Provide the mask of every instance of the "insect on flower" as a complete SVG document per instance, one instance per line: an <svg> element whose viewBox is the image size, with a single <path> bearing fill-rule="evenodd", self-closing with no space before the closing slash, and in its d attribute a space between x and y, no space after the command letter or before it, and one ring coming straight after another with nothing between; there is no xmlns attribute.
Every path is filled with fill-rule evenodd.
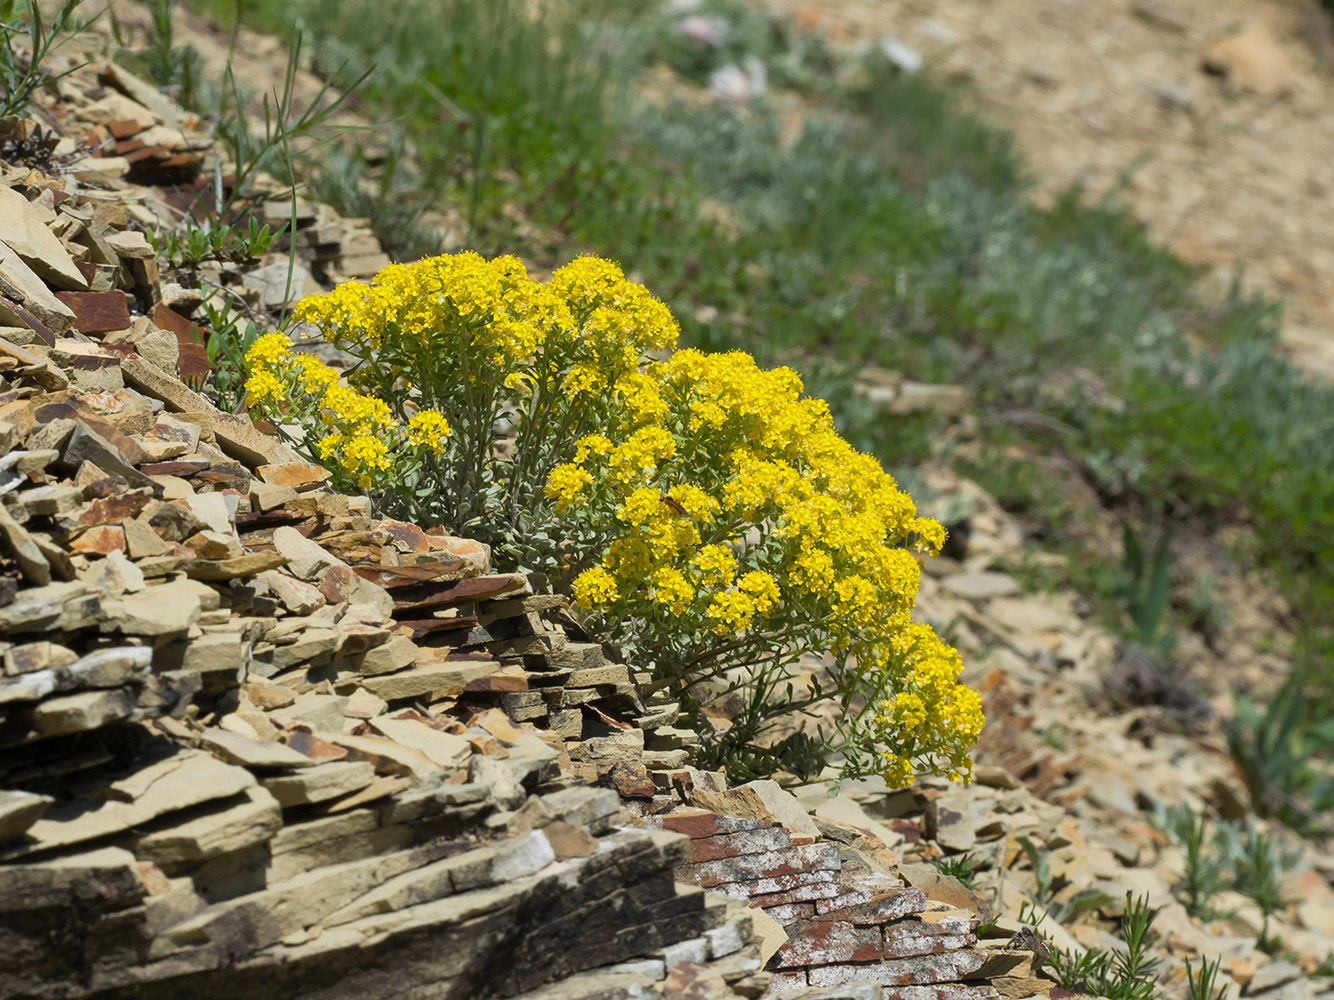
<svg viewBox="0 0 1334 1000"><path fill-rule="evenodd" d="M689 515L685 508L677 501L666 494L662 494L660 497L661 502L665 504L681 519L689 519Z"/></svg>

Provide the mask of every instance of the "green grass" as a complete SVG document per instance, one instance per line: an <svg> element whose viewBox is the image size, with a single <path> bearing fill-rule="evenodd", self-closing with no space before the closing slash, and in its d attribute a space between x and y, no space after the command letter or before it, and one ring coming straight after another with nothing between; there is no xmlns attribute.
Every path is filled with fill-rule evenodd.
<svg viewBox="0 0 1334 1000"><path fill-rule="evenodd" d="M897 369L915 380L966 384L980 408L983 443L972 472L1024 515L1052 547L1074 553L1072 579L1106 598L1114 595L1122 554L1080 550L1076 515L1044 497L1051 476L1005 468L1004 449L1018 438L1029 452L1059 457L1129 524L1160 524L1168 511L1201 532L1244 523L1253 541L1245 556L1277 578L1301 621L1300 670L1313 712L1334 706L1334 641L1323 611L1334 603L1334 390L1306 383L1272 350L1280 311L1262 298L1209 291L1198 273L1149 240L1109 193L1073 191L1041 210L1026 198L1025 171L1007 136L969 113L969 95L893 71L874 53L859 65L735 3L707 0L697 13L727 18L733 27L717 48L688 42L664 8L621 1L406 0L389 19L367 0L251 0L241 11L259 27L307 30L321 68L345 67L340 83L376 66L358 97L363 114L388 120L417 165L409 186L366 185L354 161L334 162L314 185L323 198L371 216L391 249L406 256L432 246L412 228L414 212L438 200L462 207L474 249L515 253L548 268L585 249L611 256L669 302L682 324L684 343L715 349L747 348L764 362L800 367L811 391L828 397L845 434L895 467L929 456L940 418L890 419L851 392L858 368L870 364ZM794 136L786 136L774 101L738 113L706 102L642 98L634 84L651 64L667 65L692 87L747 55L764 62L771 82L818 110Z"/></svg>

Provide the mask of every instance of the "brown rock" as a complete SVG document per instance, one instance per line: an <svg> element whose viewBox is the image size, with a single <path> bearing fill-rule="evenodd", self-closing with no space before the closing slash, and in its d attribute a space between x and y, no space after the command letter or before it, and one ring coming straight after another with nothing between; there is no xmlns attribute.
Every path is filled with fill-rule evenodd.
<svg viewBox="0 0 1334 1000"><path fill-rule="evenodd" d="M107 236L106 241L121 258L142 260L154 258L155 253L152 247L145 238L144 234L135 230L127 230Z"/></svg>
<svg viewBox="0 0 1334 1000"><path fill-rule="evenodd" d="M278 554L261 552L248 554L220 560L206 559L188 559L180 564L180 569L192 579L207 581L223 581L253 576L268 570L276 569L286 564L286 558Z"/></svg>
<svg viewBox="0 0 1334 1000"><path fill-rule="evenodd" d="M6 553L14 558L25 578L30 582L39 586L47 585L52 581L51 565L32 536L12 516L5 507L0 506L0 540Z"/></svg>
<svg viewBox="0 0 1334 1000"><path fill-rule="evenodd" d="M70 548L71 553L90 555L106 555L112 552L124 552L126 548L124 531L118 526L102 525L90 529L71 541Z"/></svg>
<svg viewBox="0 0 1334 1000"><path fill-rule="evenodd" d="M1262 22L1252 20L1238 33L1215 40L1204 50L1203 63L1206 70L1225 77L1234 85L1264 98L1272 99L1285 95L1293 89L1297 79L1292 59Z"/></svg>
<svg viewBox="0 0 1334 1000"><path fill-rule="evenodd" d="M117 833L141 826L161 815L214 800L227 798L254 786L256 780L245 769L222 763L207 753L184 749L176 749L156 761L141 767L129 776L101 789L89 800L77 798L59 802L29 829L32 849L47 850Z"/></svg>
<svg viewBox="0 0 1334 1000"><path fill-rule="evenodd" d="M243 801L182 822L173 822L166 829L146 834L133 843L136 856L164 866L198 863L219 856L241 851L271 840L282 827L281 805L267 790L259 787L245 789Z"/></svg>
<svg viewBox="0 0 1334 1000"><path fill-rule="evenodd" d="M29 310L57 335L64 333L74 324L74 313L50 292L45 283L23 260L18 254L0 241L0 293ZM14 316L10 322L19 318Z"/></svg>
<svg viewBox="0 0 1334 1000"><path fill-rule="evenodd" d="M0 338L0 358L8 358L17 362L21 367L18 371L24 378L28 378L44 389L52 391L60 391L68 388L69 380L61 371L44 357ZM5 318L4 298L0 298L0 320ZM30 406L23 404L24 409L30 410Z"/></svg>
<svg viewBox="0 0 1334 1000"><path fill-rule="evenodd" d="M688 803L721 814L755 819L783 826L791 833L800 838L819 839L819 829L794 797L771 780L753 781L721 793L695 792L688 797Z"/></svg>
<svg viewBox="0 0 1334 1000"><path fill-rule="evenodd" d="M612 764L608 772L608 781L623 798L637 798L651 800L657 793L657 788L645 765L640 762L628 762L622 761Z"/></svg>
<svg viewBox="0 0 1334 1000"><path fill-rule="evenodd" d="M263 785L284 808L323 802L363 789L375 779L375 770L369 761L341 761L322 763L306 768L295 774L264 779Z"/></svg>
<svg viewBox="0 0 1334 1000"><path fill-rule="evenodd" d="M122 526L126 540L128 554L134 559L142 559L161 555L166 552L167 546L147 522L142 519L127 520Z"/></svg>
<svg viewBox="0 0 1334 1000"><path fill-rule="evenodd" d="M278 464L263 464L255 470L265 483L276 486L283 486L302 491L314 489L326 482L330 477L329 471L320 466L297 461Z"/></svg>
<svg viewBox="0 0 1334 1000"><path fill-rule="evenodd" d="M15 790L0 790L0 846L18 839L35 823L40 819L54 801L50 796Z"/></svg>
<svg viewBox="0 0 1334 1000"><path fill-rule="evenodd" d="M325 598L316 587L274 570L269 570L258 575L257 579L265 583L276 598L288 611L298 615L309 615L325 605Z"/></svg>
<svg viewBox="0 0 1334 1000"><path fill-rule="evenodd" d="M235 764L251 769L279 769L311 766L315 761L298 751L281 743L261 741L216 728L209 728L199 734L202 747L211 751L228 763Z"/></svg>
<svg viewBox="0 0 1334 1000"><path fill-rule="evenodd" d="M331 761L347 759L352 756L349 750L314 735L306 730L298 728L291 731L287 738L287 745L314 760ZM351 759L364 759L358 756Z"/></svg>
<svg viewBox="0 0 1334 1000"><path fill-rule="evenodd" d="M983 920L990 919L992 913L991 906L985 897L967 888L956 878L943 874L930 864L905 864L900 865L899 872L910 885L923 891L928 899L937 900L958 908L978 913Z"/></svg>
<svg viewBox="0 0 1334 1000"><path fill-rule="evenodd" d="M89 461L109 473L123 476L130 484L154 489L154 483L131 464L133 455L129 455L105 436L89 426L87 422L80 420L67 442L61 454L61 461L71 468L76 468L84 461Z"/></svg>
<svg viewBox="0 0 1334 1000"><path fill-rule="evenodd" d="M102 292L57 292L56 297L72 310L74 318L74 328L84 334L102 333L130 328L131 320L125 295L118 291Z"/></svg>
<svg viewBox="0 0 1334 1000"><path fill-rule="evenodd" d="M173 411L216 412L206 398L194 392L181 382L143 358L132 355L122 360L121 370L127 383L144 394L164 402Z"/></svg>

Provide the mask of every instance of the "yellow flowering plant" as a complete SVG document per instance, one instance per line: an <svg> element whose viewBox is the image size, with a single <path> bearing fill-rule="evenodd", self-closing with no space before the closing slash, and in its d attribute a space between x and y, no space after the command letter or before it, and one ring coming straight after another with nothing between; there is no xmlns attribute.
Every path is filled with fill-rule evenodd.
<svg viewBox="0 0 1334 1000"><path fill-rule="evenodd" d="M678 329L667 308L608 261L585 256L556 271L545 284L531 279L515 257L486 260L471 252L385 267L369 285L348 282L297 304L295 318L318 327L325 339L356 359L346 378L266 337L247 353L250 409L302 430L298 445L347 481L364 488L395 513L478 536L496 546L499 560L538 569L554 550L551 506L543 497L543 487L566 442L585 434L608 408L614 385L638 367L645 352L673 346ZM497 461L498 438L503 438L512 462Z"/></svg>
<svg viewBox="0 0 1334 1000"><path fill-rule="evenodd" d="M724 763L741 776L777 769L812 770L831 754L842 759L844 776L880 772L893 786L907 783L916 767L961 778L971 772L968 750L983 725L978 695L958 682L961 658L929 628L910 619L920 576L919 558L936 554L946 539L940 523L918 516L912 501L872 457L856 452L835 430L826 404L802 396L802 381L791 369L761 370L747 353L713 354L684 349L620 383L617 416L604 431L576 441L571 460L552 469L546 493L581 534L609 539L599 559L573 579L570 591L602 630L675 688L697 727L707 734L711 707L742 696L742 710L704 744L705 763ZM775 722L834 700L841 722L832 732L773 740ZM794 683L801 664L821 654L832 654L803 687Z"/></svg>
<svg viewBox="0 0 1334 1000"><path fill-rule="evenodd" d="M383 400L361 393L339 382L339 373L310 355L293 352L292 340L277 330L259 337L244 355L250 375L246 382L247 399L252 410L304 427L312 457L336 472L343 486L367 489L393 473L416 479L425 465L443 452L451 429L441 413L421 407L407 420L400 420Z"/></svg>
<svg viewBox="0 0 1334 1000"><path fill-rule="evenodd" d="M812 774L831 756L840 759L844 777L875 773L900 786L917 770L966 777L969 749L983 724L977 696L958 682L960 658L927 627L910 620L923 558L937 553L946 538L942 526L922 516L875 459L858 453L837 434L824 402L803 397L801 380L791 369L760 370L749 355L671 351L678 329L667 308L608 261L583 256L538 283L515 260L465 253L387 267L368 285L349 283L299 303L295 314L357 360L345 377L301 353L280 332L260 338L247 353L249 405L284 426L300 428L298 446L390 511L489 541L498 567L540 570L582 610L586 624L670 689L704 739L702 764L724 764L739 777L783 769ZM837 726L782 737L782 720L835 706ZM716 708L723 701L733 708L723 722ZM802 666L824 659L802 682Z"/></svg>

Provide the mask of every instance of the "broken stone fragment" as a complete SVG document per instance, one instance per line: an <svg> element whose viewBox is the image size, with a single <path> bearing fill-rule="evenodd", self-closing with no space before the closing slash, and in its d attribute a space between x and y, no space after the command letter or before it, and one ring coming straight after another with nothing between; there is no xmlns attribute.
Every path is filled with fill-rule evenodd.
<svg viewBox="0 0 1334 1000"><path fill-rule="evenodd" d="M83 334L94 334L114 332L130 328L132 322L124 293L117 291L87 291L83 292L59 292L56 297L74 313L74 329ZM51 357L65 368L69 368L78 358L79 352L69 349L67 341L57 341L57 347L64 345L68 348L64 353L53 353Z"/></svg>
<svg viewBox="0 0 1334 1000"><path fill-rule="evenodd" d="M315 729L337 732L342 729L345 717L344 710L348 699L339 695L309 691L297 696L290 706L274 711L273 715L276 720L285 723L300 723Z"/></svg>
<svg viewBox="0 0 1334 1000"><path fill-rule="evenodd" d="M108 440L80 420L62 450L61 461L69 468L77 468L83 461L89 461L109 473L122 476L135 486L154 488L154 483L130 463L125 454Z"/></svg>
<svg viewBox="0 0 1334 1000"><path fill-rule="evenodd" d="M14 558L25 578L32 583L41 586L50 584L52 577L50 564L33 538L12 516L6 508L0 505L0 543L7 554Z"/></svg>
<svg viewBox="0 0 1334 1000"><path fill-rule="evenodd" d="M160 671L180 671L199 674L206 678L205 684L210 690L215 683L225 687L234 686L244 677L250 663L252 645L240 631L224 631L210 633L191 639L174 641L158 646L154 653L154 667Z"/></svg>
<svg viewBox="0 0 1334 1000"><path fill-rule="evenodd" d="M287 610L298 615L309 615L325 605L325 599L317 587L280 572L271 570L258 574L258 579L265 583L270 591Z"/></svg>
<svg viewBox="0 0 1334 1000"><path fill-rule="evenodd" d="M15 865L0 866L0 913L9 915L55 909L73 910L77 906L89 907L90 916L133 906L142 901L147 890L136 870L136 858L123 848L105 847L75 856Z"/></svg>
<svg viewBox="0 0 1334 1000"><path fill-rule="evenodd" d="M79 658L78 654L64 646L53 642L43 640L15 646L5 651L3 658L3 672L8 675L23 674L68 666L76 662Z"/></svg>
<svg viewBox="0 0 1334 1000"><path fill-rule="evenodd" d="M252 480L250 487L250 493L252 509L256 511L269 511L282 507L285 503L298 497L297 491L289 486L272 484L258 480Z"/></svg>
<svg viewBox="0 0 1334 1000"><path fill-rule="evenodd" d="M358 688L349 698L344 712L349 719L361 719L366 720L373 719L385 713L388 707L386 702L362 688Z"/></svg>
<svg viewBox="0 0 1334 1000"><path fill-rule="evenodd" d="M55 517L72 512L77 509L82 500L82 491L76 487L60 483L53 483L48 485L20 492L13 504L12 510L15 516L27 520L35 516L46 517Z"/></svg>
<svg viewBox="0 0 1334 1000"><path fill-rule="evenodd" d="M114 552L124 552L126 545L123 531L119 526L103 525L89 529L80 534L70 542L69 549L70 553L92 556L104 556Z"/></svg>
<svg viewBox="0 0 1334 1000"><path fill-rule="evenodd" d="M726 815L753 819L782 826L795 836L814 840L820 837L818 828L795 797L771 780L757 780L723 792L694 791L687 793L688 804Z"/></svg>
<svg viewBox="0 0 1334 1000"><path fill-rule="evenodd" d="M356 671L363 676L372 676L393 673L411 665L419 658L420 650L410 639L400 636L391 636L386 643L370 650L360 656L356 662Z"/></svg>
<svg viewBox="0 0 1334 1000"><path fill-rule="evenodd" d="M0 790L0 845L6 844L19 838L40 818L54 801L50 796L15 790Z"/></svg>
<svg viewBox="0 0 1334 1000"><path fill-rule="evenodd" d="M308 767L296 774L264 778L262 784L284 808L323 802L360 790L370 784L375 779L375 767L368 761L332 761Z"/></svg>
<svg viewBox="0 0 1334 1000"><path fill-rule="evenodd" d="M0 240L21 257L33 270L50 284L62 289L82 290L88 288L88 283L59 239L52 233L36 207L12 188L0 188Z"/></svg>
<svg viewBox="0 0 1334 1000"><path fill-rule="evenodd" d="M281 805L267 789L260 787L243 789L240 801L185 822L172 822L162 830L145 834L133 842L133 849L138 858L166 867L189 863L199 863L218 856L240 852L271 840L282 827Z"/></svg>
<svg viewBox="0 0 1334 1000"><path fill-rule="evenodd" d="M201 558L207 560L226 560L242 557L243 548L240 541L234 533L216 531L207 529L196 533L185 540L185 546ZM203 576L197 573L192 575Z"/></svg>
<svg viewBox="0 0 1334 1000"><path fill-rule="evenodd" d="M22 634L47 631L73 631L97 623L102 611L102 599L81 582L73 581L52 584L20 591L12 603L0 609L0 632L11 634Z"/></svg>
<svg viewBox="0 0 1334 1000"><path fill-rule="evenodd" d="M199 495L192 495L175 502L188 509L201 524L214 531L221 533L234 533L234 510L230 508L222 495L214 493Z"/></svg>
<svg viewBox="0 0 1334 1000"><path fill-rule="evenodd" d="M265 742L217 729L205 729L200 735L201 746L210 750L227 762L253 769L268 770L312 766L315 762L308 757L281 743Z"/></svg>
<svg viewBox="0 0 1334 1000"><path fill-rule="evenodd" d="M455 697L462 693L467 683L475 678L487 675L499 666L492 661L470 662L455 662L445 661L425 664L406 671L363 678L360 682L365 689L388 702L425 696L440 697Z"/></svg>
<svg viewBox="0 0 1334 1000"><path fill-rule="evenodd" d="M299 579L309 581L315 580L327 570L334 567L347 568L341 560L331 554L317 543L307 538L295 529L287 526L283 526L276 529L273 536L273 543L279 554L287 558L290 570Z"/></svg>
<svg viewBox="0 0 1334 1000"><path fill-rule="evenodd" d="M440 768L453 769L465 763L471 754L470 744L465 737L443 732L411 719L395 719L382 716L370 722L371 727L383 735L401 745L421 752Z"/></svg>
<svg viewBox="0 0 1334 1000"><path fill-rule="evenodd" d="M142 260L153 258L155 252L142 233L135 230L127 230L106 236L106 243L122 258Z"/></svg>
<svg viewBox="0 0 1334 1000"><path fill-rule="evenodd" d="M22 258L4 242L0 242L0 294L31 311L35 317L57 335L63 334L73 326L75 318L73 311L56 297L48 288L46 284ZM21 316L3 314L9 311L0 306L0 318L13 325L24 325ZM5 351L11 355L20 347Z"/></svg>
<svg viewBox="0 0 1334 1000"><path fill-rule="evenodd" d="M318 734L329 742L346 749L372 763L377 774L400 775L425 779L440 772L439 766L419 750L403 746L388 738L376 736L361 736L332 732Z"/></svg>
<svg viewBox="0 0 1334 1000"><path fill-rule="evenodd" d="M120 93L112 92L99 99L75 110L74 117L93 124L105 124L118 121L132 121L142 130L162 123L161 118L141 104Z"/></svg>
<svg viewBox="0 0 1334 1000"><path fill-rule="evenodd" d="M151 429L140 437L140 441L152 461L157 462L195 452L199 445L201 430L199 425L179 419L165 413L159 415Z"/></svg>
<svg viewBox="0 0 1334 1000"><path fill-rule="evenodd" d="M329 471L321 466L298 462L277 464L264 464L257 467L256 471L264 483L274 486L291 488L295 491L300 492L314 489L327 482L330 477Z"/></svg>
<svg viewBox="0 0 1334 1000"><path fill-rule="evenodd" d="M104 632L116 631L126 635L153 637L164 637L184 633L198 620L201 610L199 595L192 591L163 585L146 588L140 593L124 596L119 603L119 614L110 618L101 625Z"/></svg>

